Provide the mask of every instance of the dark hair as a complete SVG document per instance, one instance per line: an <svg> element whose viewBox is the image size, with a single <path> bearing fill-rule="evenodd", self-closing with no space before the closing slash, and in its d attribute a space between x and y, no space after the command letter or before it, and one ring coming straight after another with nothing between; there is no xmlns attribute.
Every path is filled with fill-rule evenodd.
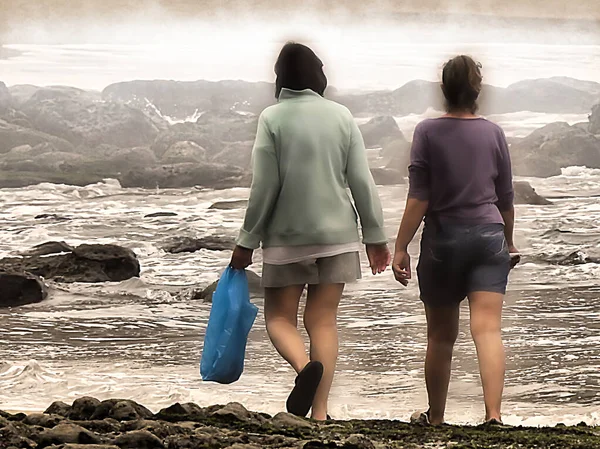
<svg viewBox="0 0 600 449"><path fill-rule="evenodd" d="M327 86L327 79L323 71L323 63L309 47L298 43L289 42L284 45L275 64L276 82L276 87L275 96L278 98L283 87L294 90L301 90L310 89L322 96Z"/></svg>
<svg viewBox="0 0 600 449"><path fill-rule="evenodd" d="M468 56L460 55L448 61L444 66L442 74L442 88L446 101L446 108L448 112L463 111L476 112L478 108L477 101L482 88L482 77L480 69L481 65Z"/></svg>

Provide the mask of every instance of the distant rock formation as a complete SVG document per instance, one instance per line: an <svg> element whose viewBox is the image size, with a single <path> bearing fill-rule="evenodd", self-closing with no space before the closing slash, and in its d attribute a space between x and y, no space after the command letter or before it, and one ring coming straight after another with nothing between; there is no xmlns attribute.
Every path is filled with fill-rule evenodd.
<svg viewBox="0 0 600 449"><path fill-rule="evenodd" d="M593 134L599 135L600 133L600 103L599 103L592 108L592 112L589 118L589 131Z"/></svg>
<svg viewBox="0 0 600 449"><path fill-rule="evenodd" d="M528 182L522 181L515 181L513 185L515 196L515 203L518 204L541 205L549 205L553 203L547 199L539 195L532 186Z"/></svg>
<svg viewBox="0 0 600 449"><path fill-rule="evenodd" d="M403 133L399 128L395 119L391 116L377 116L364 124L359 126L361 132L366 146L368 148L379 147L392 140L405 140Z"/></svg>
<svg viewBox="0 0 600 449"><path fill-rule="evenodd" d="M12 105L12 97L8 89L4 83L0 81L0 114L5 114Z"/></svg>

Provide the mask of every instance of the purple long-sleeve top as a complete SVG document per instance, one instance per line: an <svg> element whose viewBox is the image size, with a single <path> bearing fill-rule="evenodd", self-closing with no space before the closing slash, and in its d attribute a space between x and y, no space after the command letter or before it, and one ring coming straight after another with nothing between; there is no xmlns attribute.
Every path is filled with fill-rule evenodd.
<svg viewBox="0 0 600 449"><path fill-rule="evenodd" d="M415 129L411 151L411 157L409 169L409 197L429 202L429 207L426 217L426 221L434 216L441 222L474 225L481 224L504 223L500 212L508 210L513 206L514 196L510 155L505 135L499 126L483 118L467 119L442 117L423 121Z"/></svg>

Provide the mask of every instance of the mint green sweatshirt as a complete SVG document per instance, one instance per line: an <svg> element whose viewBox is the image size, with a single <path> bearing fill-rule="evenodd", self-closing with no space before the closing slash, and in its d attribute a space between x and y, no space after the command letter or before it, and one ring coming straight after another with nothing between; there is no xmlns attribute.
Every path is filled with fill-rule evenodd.
<svg viewBox="0 0 600 449"><path fill-rule="evenodd" d="M383 214L376 187L369 169L363 138L349 110L342 105L326 99L311 90L295 91L283 88L278 103L265 109L260 116L253 152L253 178L247 211L237 244L245 248L256 249L262 243L262 247L342 244L359 241L358 216L362 226L363 244L381 244L387 241L383 229ZM354 200L354 206L351 200L348 187Z"/></svg>

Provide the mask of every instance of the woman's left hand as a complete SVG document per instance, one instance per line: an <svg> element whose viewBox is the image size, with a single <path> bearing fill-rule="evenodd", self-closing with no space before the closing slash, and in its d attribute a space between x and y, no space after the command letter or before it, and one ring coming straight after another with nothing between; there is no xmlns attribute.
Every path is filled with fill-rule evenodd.
<svg viewBox="0 0 600 449"><path fill-rule="evenodd" d="M391 255L387 244L379 244L377 245L366 245L366 250L370 266L373 274L379 274L384 272L389 265L391 261Z"/></svg>
<svg viewBox="0 0 600 449"><path fill-rule="evenodd" d="M238 270L242 270L246 268L252 264L253 250L238 246L236 246L233 252L232 258L230 264L231 267Z"/></svg>

